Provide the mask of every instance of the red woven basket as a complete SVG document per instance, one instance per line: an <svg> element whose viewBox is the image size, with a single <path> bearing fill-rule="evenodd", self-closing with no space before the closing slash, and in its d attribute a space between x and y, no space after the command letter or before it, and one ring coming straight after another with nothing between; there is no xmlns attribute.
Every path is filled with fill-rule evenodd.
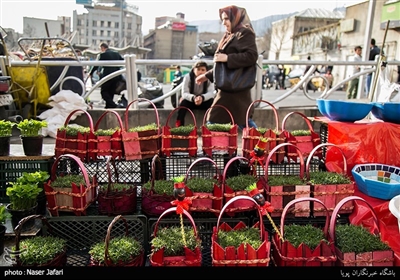
<svg viewBox="0 0 400 280"><path fill-rule="evenodd" d="M135 212L137 207L137 187L126 183L126 189L122 190L113 190L113 178L111 170L111 164L112 164L114 172L116 184L119 182L119 176L117 168L115 162L115 160L108 156L106 163L107 170L108 176L108 182L106 190L99 190L97 199L98 205L98 210L99 214L114 215L127 214L131 214Z"/></svg>
<svg viewBox="0 0 400 280"><path fill-rule="evenodd" d="M172 207L171 201L176 200L172 193L170 194L157 194L154 189L155 180L163 180L162 164L159 156L155 155L152 160L151 167L151 189L149 190L142 188L142 197L141 208L144 213L151 216L158 216L162 214L166 210Z"/></svg>
<svg viewBox="0 0 400 280"><path fill-rule="evenodd" d="M212 178L217 179L218 183L213 185L213 191L209 193L205 193L193 192L190 188L186 187L185 189L186 193L186 197L190 198L192 201L189 211L192 212L209 212L218 214L221 211L223 198L222 191L222 181L220 173L218 169L218 165L211 159L207 157L201 157L192 162L192 163L187 170L185 178L185 185L189 178L192 169L197 165L203 162L207 161L211 163L215 168L215 176Z"/></svg>
<svg viewBox="0 0 400 280"><path fill-rule="evenodd" d="M91 182L90 180L87 171L81 160L76 156L69 154L65 154L57 158L52 165L51 176L49 181L43 184L47 201L47 207L52 216L58 216L60 211L73 212L76 216L86 215L86 210L97 198L97 191L98 183L96 178L94 175ZM80 169L86 183L78 185L72 182L70 188L55 188L50 185L56 179L57 173L58 165L61 160L72 159ZM62 170L64 176L72 170Z"/></svg>
<svg viewBox="0 0 400 280"><path fill-rule="evenodd" d="M246 126L242 132L242 152L244 157L250 158L250 154L254 149L260 137L266 138L268 139L266 151L266 154L269 154L272 149L278 145L283 143L287 140L284 134L279 128L279 120L278 113L274 105L264 100L254 100L249 106L247 110L246 119ZM275 129L267 129L267 131L262 134L256 128L248 126L249 115L251 110L255 103L258 103L261 102L268 104L272 109L274 113L275 119ZM276 151L274 155L271 159L274 163L278 164L283 162L285 154L285 150L283 147L278 151Z"/></svg>
<svg viewBox="0 0 400 280"><path fill-rule="evenodd" d="M105 263L100 263L91 257L90 256L90 261L89 266L100 266L117 267L121 266L126 267L138 267L143 265L145 257L144 258L145 252L143 248L140 254L136 256L132 255L129 259L125 261L119 260L117 262L113 262L110 255L109 250L109 245L111 238L111 232L114 225L120 220L124 221L125 229L125 236L129 236L129 229L128 224L126 220L122 215L117 215L111 222L108 227L106 236L105 241Z"/></svg>
<svg viewBox="0 0 400 280"><path fill-rule="evenodd" d="M140 99L134 100L127 105L125 112L125 129L122 133L122 138L124 150L124 158L127 160L137 160L151 158L155 155L159 155L161 148L161 131L158 110L154 103L147 99L143 98L138 98ZM153 130L134 132L129 132L129 112L130 106L136 102L140 102L141 101L145 101L149 103L153 108L155 114L157 130Z"/></svg>
<svg viewBox="0 0 400 280"><path fill-rule="evenodd" d="M311 197L300 198L290 201L286 206L283 211L280 222L280 235L277 233L274 234L272 240L273 257L274 261L277 266L335 266L336 258L334 246L330 239L328 231L329 229L329 218L330 218L328 210L320 200ZM321 240L318 246L313 250L306 245L302 243L296 248L287 240L281 240L280 236L285 237L284 232L285 220L288 209L298 203L308 202L307 201L317 202L323 206L326 212L326 216L325 225L323 230L325 238L328 242Z"/></svg>
<svg viewBox="0 0 400 280"><path fill-rule="evenodd" d="M71 112L66 119L64 123L64 127L67 127L72 117L78 113L83 113L87 117L89 124L90 131L87 133L81 134L83 133L78 132L76 136L67 135L65 130L57 129L55 145L55 156L56 158L64 154L72 154L77 156L83 161L88 161L95 158L93 151L95 148L95 142L94 142L96 138L94 134L93 121L91 116L86 110L78 109Z"/></svg>
<svg viewBox="0 0 400 280"><path fill-rule="evenodd" d="M367 201L360 197L356 196L350 196L343 199L338 203L333 211L331 218L330 224L330 228L329 232L331 237L335 244L335 250L337 257L336 266L360 266L364 267L371 266L384 266L382 267L394 266L394 253L392 249L383 251L378 251L358 253L352 252L343 253L336 245L336 221L340 208L348 203L348 202L357 200L363 202L371 212L372 216L373 226L368 230L375 235L380 236L380 223L374 209Z"/></svg>
<svg viewBox="0 0 400 280"><path fill-rule="evenodd" d="M302 197L310 197L311 195L310 186L305 183L302 185L292 185L270 186L268 182L269 178L277 175L269 175L268 172L269 166L271 162L271 158L275 152L280 150L282 148L289 147L293 150L297 152L297 157L298 155L300 165L299 176L302 180L304 177L305 163L302 155L300 149L296 146L292 144L288 143L282 143L272 149L267 158L265 162L264 170L265 168L264 177L264 184L266 200L269 201L274 208L274 210L271 214L271 216L276 217L280 217L284 208L291 200ZM310 209L307 203L298 203L292 213L296 216L309 216L310 212Z"/></svg>
<svg viewBox="0 0 400 280"><path fill-rule="evenodd" d="M237 196L225 204L221 211L217 221L217 225L213 228L211 254L213 266L269 266L271 244L268 238L268 234L265 230L261 213L260 208L255 200L248 196ZM245 228L246 226L243 222L239 222L234 228L230 227L227 223L223 223L220 225L221 218L225 210L228 209L229 205L241 200L249 202L253 204L257 210L259 218L259 222L252 226L260 229L260 239L262 242L258 248L254 248L248 244L241 244L238 248L230 247L222 248L218 242L218 234L219 230L228 231L239 230Z"/></svg>
<svg viewBox="0 0 400 280"><path fill-rule="evenodd" d="M162 137L161 135L162 143L161 154L168 157L175 153L187 153L188 155L193 157L196 156L198 147L197 146L197 142L198 136L196 119L192 111L188 108L181 106L179 106L169 113L166 124L162 129ZM191 131L189 135L175 135L171 134L171 127L169 126L170 120L174 113L180 109L187 110L191 115L193 120L194 126L193 130Z"/></svg>
<svg viewBox="0 0 400 280"><path fill-rule="evenodd" d="M67 261L67 247L65 247L63 251L54 257L53 259L48 262L43 264L27 265L22 264L19 254L13 254L15 257L15 262L12 266L21 267L61 267L66 265ZM31 215L21 219L17 226L16 226L14 230L15 236L15 251L18 252L21 250L20 241L22 237L23 225L27 222L32 220L39 219L43 222L41 223L46 226L50 235L52 232L52 228L50 224L47 220L47 218L41 215ZM35 236L34 236L30 238L35 238Z"/></svg>
<svg viewBox="0 0 400 280"><path fill-rule="evenodd" d="M212 106L205 112L203 120L202 129L202 146L204 154L212 157L213 151L226 152L231 156L236 155L237 151L237 147L238 127L235 123L232 115L230 111L225 107L219 104ZM224 109L229 115L231 119L231 124L233 125L229 132L221 132L211 131L207 128L206 124L206 120L209 113L214 107L220 107Z"/></svg>
<svg viewBox="0 0 400 280"><path fill-rule="evenodd" d="M153 247L150 256L150 260L151 266L157 266L155 267L166 266L201 266L202 260L201 248L196 247L193 251L186 247L184 247L185 255L181 256L164 256L164 251L165 250L161 249L155 252ZM177 207L173 207L168 209L161 214L156 223L154 228L153 237L157 236L158 227L161 219L168 214L176 212ZM197 230L196 225L191 215L185 210L183 210L183 215L188 218L193 228L194 234L199 241L200 239Z"/></svg>
<svg viewBox="0 0 400 280"><path fill-rule="evenodd" d="M311 123L305 115L299 112L291 112L285 116L282 122L282 130L286 138L286 142L290 143L299 148L304 158L308 156L314 147L322 143L321 142L320 135L314 131ZM291 132L286 129L286 123L289 117L295 114L299 115L306 123L311 134L307 136L294 136ZM286 151L288 158L297 163L297 154L295 150L291 147L287 147ZM314 154L321 158L322 156L322 151L319 151Z"/></svg>
<svg viewBox="0 0 400 280"><path fill-rule="evenodd" d="M96 148L95 153L97 157L106 156L112 156L113 158L117 158L122 159L123 153L122 132L124 128L121 118L117 112L113 110L106 110L99 118L96 123L94 129L95 133L97 131L101 122L107 114L113 114L117 120L119 125L119 129L114 132L111 136L96 136Z"/></svg>
<svg viewBox="0 0 400 280"><path fill-rule="evenodd" d="M355 183L354 182L347 184L339 184L321 185L313 184L309 183L311 186L311 190L313 197L321 200L325 205L331 213L340 200L346 197L353 195L355 190ZM316 151L323 147L334 147L341 153L343 161L343 168L341 173L347 177L347 163L346 158L342 150L337 146L333 144L329 143L323 143L316 146L310 153L307 159L306 164L306 177L308 182L310 181L310 166L312 158ZM345 205L339 211L340 214L345 214L352 213L354 206L352 202L349 202ZM319 216L324 215L324 209L320 207L314 207L313 211L314 216ZM326 165L330 163L325 163Z"/></svg>
<svg viewBox="0 0 400 280"><path fill-rule="evenodd" d="M229 169L233 162L240 160L247 162L250 161L246 158L241 156L237 156L230 159L225 166L222 177L222 182L224 201L224 206L232 199L237 196L249 196L248 191L244 189L248 186L243 186L244 190L235 191L226 183L227 176ZM232 216L239 212L254 210L256 206L251 201L245 200L234 200L234 203L229 203L229 207L228 207L223 211L230 216ZM264 188L262 183L259 179L257 182L257 188L259 189L260 193L264 194ZM249 171L254 175L255 171L251 169L251 165Z"/></svg>

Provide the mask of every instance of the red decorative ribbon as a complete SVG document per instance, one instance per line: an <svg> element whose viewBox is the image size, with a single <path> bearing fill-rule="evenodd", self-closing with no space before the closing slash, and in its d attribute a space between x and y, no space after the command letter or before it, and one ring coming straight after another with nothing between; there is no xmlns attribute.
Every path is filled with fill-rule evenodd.
<svg viewBox="0 0 400 280"><path fill-rule="evenodd" d="M258 162L263 168L265 159L265 153L260 157L256 155L255 151L253 151L255 150L251 151L250 156L251 157L249 162L251 163L249 164L255 164L253 163Z"/></svg>
<svg viewBox="0 0 400 280"><path fill-rule="evenodd" d="M184 209L185 210L188 211L189 209L189 205L193 204L191 199L185 197L182 201L177 200L171 201L171 203L172 205L177 207L176 212L178 214L182 214Z"/></svg>
<svg viewBox="0 0 400 280"><path fill-rule="evenodd" d="M262 206L260 206L260 208L262 215L267 215L268 211L269 213L273 212L274 208L271 204L271 203L266 201L264 205Z"/></svg>

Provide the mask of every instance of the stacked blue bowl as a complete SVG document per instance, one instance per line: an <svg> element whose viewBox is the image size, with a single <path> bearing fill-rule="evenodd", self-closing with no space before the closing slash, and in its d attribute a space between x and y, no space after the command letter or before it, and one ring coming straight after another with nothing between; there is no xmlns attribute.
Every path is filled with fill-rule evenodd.
<svg viewBox="0 0 400 280"><path fill-rule="evenodd" d="M398 102L385 102L387 103L379 102L374 102L371 110L372 114L377 118L386 122L392 122L390 123L400 124L400 103Z"/></svg>
<svg viewBox="0 0 400 280"><path fill-rule="evenodd" d="M317 99L317 105L319 110L322 115L334 121L349 122L353 122L364 119L370 112L374 104L371 102L366 103L354 101L331 100L323 99Z"/></svg>

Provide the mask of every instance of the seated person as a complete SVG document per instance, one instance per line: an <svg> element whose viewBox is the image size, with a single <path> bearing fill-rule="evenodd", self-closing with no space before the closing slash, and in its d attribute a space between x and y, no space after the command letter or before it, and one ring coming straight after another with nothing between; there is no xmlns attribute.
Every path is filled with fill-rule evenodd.
<svg viewBox="0 0 400 280"><path fill-rule="evenodd" d="M182 97L180 100L179 106L185 107L191 110L197 109L201 109L206 110L210 108L213 102L215 94L214 89L214 85L208 80L200 84L201 85L196 84L195 79L198 76L207 72L207 63L203 61L197 61L194 65L192 69L188 74L184 76L183 82L183 86ZM176 127L184 126L185 118L187 111L186 109L179 109L177 114Z"/></svg>

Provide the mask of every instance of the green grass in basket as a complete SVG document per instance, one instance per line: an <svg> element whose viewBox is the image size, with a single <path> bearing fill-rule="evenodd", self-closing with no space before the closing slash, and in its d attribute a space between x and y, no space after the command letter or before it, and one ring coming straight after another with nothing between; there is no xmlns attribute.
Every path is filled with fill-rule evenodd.
<svg viewBox="0 0 400 280"><path fill-rule="evenodd" d="M218 230L218 244L223 248L231 246L238 248L241 244L248 244L252 246L252 247L256 249L260 247L262 243L260 236L260 229L256 228L250 228L246 227L241 229L229 231Z"/></svg>
<svg viewBox="0 0 400 280"><path fill-rule="evenodd" d="M155 237L151 240L152 250L157 251L164 247L165 249L164 256L184 256L184 245L182 237L182 230L180 226L171 226L169 227L159 228L157 232ZM201 251L201 240L196 238L192 227L184 226L184 233L187 247L191 250L194 250L197 246Z"/></svg>
<svg viewBox="0 0 400 280"><path fill-rule="evenodd" d="M45 264L53 260L55 257L64 252L66 244L66 240L56 237L50 236L34 236L36 237L24 239L20 243L20 248L28 248L19 255L21 264L25 266L31 266ZM13 246L12 250L15 251L15 246Z"/></svg>
<svg viewBox="0 0 400 280"><path fill-rule="evenodd" d="M302 225L293 224L289 225L284 225L284 239L290 242L296 248L302 243L308 246L312 251L319 245L321 241L328 242L325 238L324 233L321 229L311 225L312 224Z"/></svg>
<svg viewBox="0 0 400 280"><path fill-rule="evenodd" d="M157 130L158 127L157 127L156 123L152 123L147 125L134 127L129 129L128 132L139 132L153 130Z"/></svg>
<svg viewBox="0 0 400 280"><path fill-rule="evenodd" d="M143 249L142 244L132 237L124 236L122 237L116 237L109 240L108 252L111 260L113 264L117 264L119 262L128 262L132 259L140 255ZM100 242L95 244L90 249L89 253L93 260L103 265L105 261L105 241Z"/></svg>

